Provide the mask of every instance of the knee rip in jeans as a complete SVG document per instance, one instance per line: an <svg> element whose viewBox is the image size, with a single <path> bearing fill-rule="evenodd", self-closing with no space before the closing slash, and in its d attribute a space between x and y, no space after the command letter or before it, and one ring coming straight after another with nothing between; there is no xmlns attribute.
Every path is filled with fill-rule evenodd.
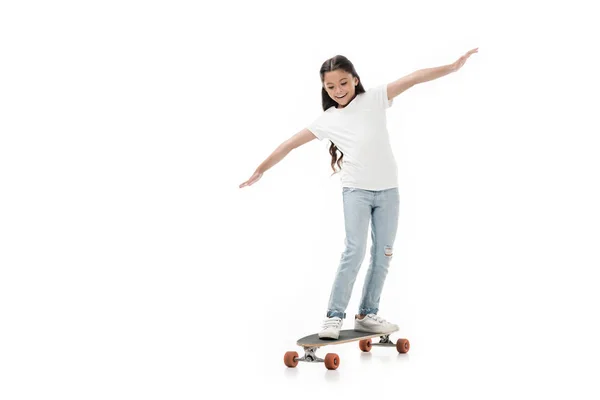
<svg viewBox="0 0 600 400"><path fill-rule="evenodd" d="M392 247L388 246L386 246L384 250L385 254L387 257L391 257L393 255L393 251Z"/></svg>

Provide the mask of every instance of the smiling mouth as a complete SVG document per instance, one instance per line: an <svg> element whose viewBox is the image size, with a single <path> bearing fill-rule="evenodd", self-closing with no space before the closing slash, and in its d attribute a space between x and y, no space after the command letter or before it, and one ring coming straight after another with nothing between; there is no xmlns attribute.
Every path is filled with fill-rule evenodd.
<svg viewBox="0 0 600 400"><path fill-rule="evenodd" d="M337 99L341 99L345 97L346 97L347 94L343 95L345 96L338 97L336 96Z"/></svg>

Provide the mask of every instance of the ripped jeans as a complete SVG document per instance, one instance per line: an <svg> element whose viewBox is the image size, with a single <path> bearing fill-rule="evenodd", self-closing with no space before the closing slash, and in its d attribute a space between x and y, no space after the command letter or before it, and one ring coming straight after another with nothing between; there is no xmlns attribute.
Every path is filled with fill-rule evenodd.
<svg viewBox="0 0 600 400"><path fill-rule="evenodd" d="M343 198L345 229L345 246L335 278L330 297L326 317L335 317L346 318L346 311L358 272L363 262L366 252L368 228L371 221L371 235L372 241L370 265L366 275L358 312L360 314L378 314L380 298L392 256L398 223L399 211L399 192L397 187L378 191L343 187Z"/></svg>

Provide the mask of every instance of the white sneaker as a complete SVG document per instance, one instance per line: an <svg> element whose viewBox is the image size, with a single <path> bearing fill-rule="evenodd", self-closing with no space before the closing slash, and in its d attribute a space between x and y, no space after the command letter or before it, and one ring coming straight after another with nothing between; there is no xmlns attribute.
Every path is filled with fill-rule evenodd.
<svg viewBox="0 0 600 400"><path fill-rule="evenodd" d="M400 330L398 326L389 322L375 314L368 314L361 320L358 319L358 316L355 317L355 325L354 329L358 331L364 332L375 333L386 333L395 331Z"/></svg>
<svg viewBox="0 0 600 400"><path fill-rule="evenodd" d="M327 318L324 320L322 330L318 333L319 338L339 339L339 334L343 324L343 320L338 317L333 317L331 318Z"/></svg>

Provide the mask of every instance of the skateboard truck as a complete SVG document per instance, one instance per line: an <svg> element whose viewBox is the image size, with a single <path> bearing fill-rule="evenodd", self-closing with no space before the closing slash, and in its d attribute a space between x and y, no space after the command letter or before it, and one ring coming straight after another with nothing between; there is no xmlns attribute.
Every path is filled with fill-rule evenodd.
<svg viewBox="0 0 600 400"><path fill-rule="evenodd" d="M317 357L315 353L316 353L317 347L304 347L304 349L305 353L303 357L295 359L297 360L295 361L312 362L324 362L324 359Z"/></svg>
<svg viewBox="0 0 600 400"><path fill-rule="evenodd" d="M380 346L396 346L396 344L392 342L389 338L390 335L388 334L389 335L380 336L380 338L379 342L375 343L371 343L371 345Z"/></svg>
<svg viewBox="0 0 600 400"><path fill-rule="evenodd" d="M314 347L312 346L303 346L305 353L303 357L299 357L297 352L287 352L284 357L284 362L287 367L294 368L301 361L310 363L323 362L328 370L334 370L338 368L340 362L338 354L332 353L328 353L324 359L317 357L315 353L319 346Z"/></svg>

